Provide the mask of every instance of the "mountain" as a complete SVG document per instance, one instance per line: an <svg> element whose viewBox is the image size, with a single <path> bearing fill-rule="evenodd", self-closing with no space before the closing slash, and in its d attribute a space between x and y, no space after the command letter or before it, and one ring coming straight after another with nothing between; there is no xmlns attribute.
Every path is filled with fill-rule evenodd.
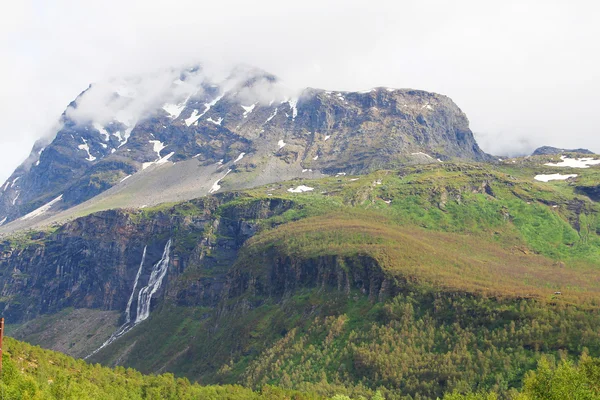
<svg viewBox="0 0 600 400"><path fill-rule="evenodd" d="M250 68L235 68L223 79L214 78L199 67L189 69L164 71L156 74L92 85L66 108L54 139L36 143L29 158L12 174L0 190L0 220L4 225L17 220L7 231L26 227L52 214L85 202L112 187L124 200L116 206L146 206L168 201L182 201L217 191L221 186L233 189L246 188L293 178L362 173L401 165L455 160L488 161L493 159L478 148L464 113L446 96L415 90L379 88L364 92L341 92L312 89L293 91L286 88L272 75Z"/></svg>
<svg viewBox="0 0 600 400"><path fill-rule="evenodd" d="M292 180L241 191L225 191L193 200L138 209L102 211L39 231L24 231L6 238L0 249L1 312L12 322L11 335L105 365L134 367L145 373L173 372L204 384L240 384L257 389L266 384L329 395L340 393L371 396L378 390L388 399L441 397L451 391L518 389L526 371L534 369L541 356L581 355L584 350L593 356L600 356L600 322L598 272L600 248L600 208L577 188L600 179L599 168L565 168L578 176L571 181L540 181L540 176L563 171L564 167L547 165L559 157L538 156L496 164L440 162L356 175Z"/></svg>
<svg viewBox="0 0 600 400"><path fill-rule="evenodd" d="M148 398L163 396L148 389L176 386L190 391L214 390L215 399L233 389L250 398L325 398L337 395L388 399L483 398L468 393L496 392L503 399L538 386L549 388L553 371L567 371L589 380L590 357L600 357L600 255L599 156L564 153L501 160L481 152L469 130L467 118L448 97L420 91L380 88L361 93L331 92L313 89L291 92L269 73L240 67L220 79L198 67L90 86L65 110L56 137L37 144L31 156L2 187L6 224L0 228L0 312L8 320L7 333L13 337L115 369L115 383L128 373ZM207 389L167 376L143 378L122 366L151 374L171 373L204 385L229 385ZM88 370L83 361L64 361L69 373ZM548 359L565 359L555 370ZM43 383L45 375L38 372L35 385ZM568 363L581 358L581 368Z"/></svg>
<svg viewBox="0 0 600 400"><path fill-rule="evenodd" d="M573 153L593 155L594 153L587 149L564 149L548 146L543 146L536 149L532 154L533 156L540 155L557 155L567 153Z"/></svg>

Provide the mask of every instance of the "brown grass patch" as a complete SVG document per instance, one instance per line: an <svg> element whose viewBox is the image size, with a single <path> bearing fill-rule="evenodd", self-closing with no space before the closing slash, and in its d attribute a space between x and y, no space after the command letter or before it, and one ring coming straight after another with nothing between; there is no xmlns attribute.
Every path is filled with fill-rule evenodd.
<svg viewBox="0 0 600 400"><path fill-rule="evenodd" d="M507 248L483 234L479 236L430 231L417 227L396 225L389 222L382 215L357 211L351 214L331 214L286 224L261 234L250 240L248 250L256 255L268 248L274 248L285 255L302 258L311 258L328 255L368 255L376 259L386 272L449 290L470 292L499 297L535 297L543 300L595 305L600 304L600 272L598 267L582 262L566 265L528 251L521 246Z"/></svg>

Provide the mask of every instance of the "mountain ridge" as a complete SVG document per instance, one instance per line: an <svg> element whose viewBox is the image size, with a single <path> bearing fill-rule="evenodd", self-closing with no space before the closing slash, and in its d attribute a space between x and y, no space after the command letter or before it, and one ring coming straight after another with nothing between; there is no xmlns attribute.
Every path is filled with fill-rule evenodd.
<svg viewBox="0 0 600 400"><path fill-rule="evenodd" d="M62 196L47 212L64 210L88 200L147 168L195 159L202 171L203 187L192 188L187 197L168 200L183 200L207 194L222 174L209 167L222 161L235 174L244 174L248 183L240 188L304 176L320 176L341 173L360 173L403 164L437 162L458 158L487 162L494 159L479 149L464 114L448 97L418 90L379 88L361 92L336 92L309 88L295 95L285 88L271 75L253 70L233 71L229 78L215 84L201 75L201 70L192 68L179 73L164 92L151 98L152 108L138 98L148 85L136 83L109 89L92 85L68 106L61 119L62 126L51 143L38 142L27 161L7 180L0 195L0 220L10 223ZM97 122L89 109L98 102L105 122ZM157 203L150 198L137 206ZM139 111L144 107L153 109Z"/></svg>

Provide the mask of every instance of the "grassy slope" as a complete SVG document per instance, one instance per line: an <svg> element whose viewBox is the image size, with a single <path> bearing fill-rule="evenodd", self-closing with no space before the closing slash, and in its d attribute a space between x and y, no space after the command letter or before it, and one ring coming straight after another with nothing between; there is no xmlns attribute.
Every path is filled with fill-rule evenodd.
<svg viewBox="0 0 600 400"><path fill-rule="evenodd" d="M312 326L294 330L250 365L244 375L248 384L275 383L290 387L314 387L325 373L329 381L349 385L361 380L370 388L403 388L405 394L435 396L450 388L494 388L501 390L517 385L524 371L533 367L541 352L553 353L563 349L576 355L586 346L598 355L595 330L599 327L598 259L600 247L597 205L574 193L572 185L566 182L544 184L533 181L532 177L546 167L497 168L461 165L443 166L434 165L355 178L341 178L302 183L316 189L311 193L288 195L277 189L270 191L274 195L294 197L308 203L321 198L324 192L355 206L332 212L325 208L316 213L320 215L268 230L250 240L237 268L260 268L266 260L260 255L273 250L279 257L312 259L329 255L370 255L390 275L408 278L414 283L413 292L395 299L383 306L409 311L396 313L389 319L376 313L377 305L365 315L353 316L340 309L338 327L327 327L327 320L315 320ZM600 180L597 169L578 171L587 180ZM326 344L322 339L337 331L340 340ZM435 375L440 381L423 385ZM409 330L401 321L415 327ZM297 219L294 211L289 219Z"/></svg>
<svg viewBox="0 0 600 400"><path fill-rule="evenodd" d="M323 397L312 394L305 394L293 391L267 387L258 392L238 386L212 386L204 387L191 383L186 379L176 379L172 374L154 375L143 375L133 369L120 367L112 369L86 363L81 360L77 360L59 353L46 350L6 337L4 342L2 379L0 383L0 392L3 399L71 399L75 400L96 399L154 399L158 400L167 399L179 400L186 399L242 399L246 400L273 399L319 399Z"/></svg>
<svg viewBox="0 0 600 400"><path fill-rule="evenodd" d="M542 353L579 355L585 346L599 356L600 326L597 265L600 255L598 206L576 193L570 182L540 183L531 179L535 174L557 172L530 160L524 160L503 166L446 164L413 167L395 171L383 171L360 177L344 177L276 184L247 191L247 195L223 207L230 207L270 197L292 200L296 206L282 215L260 222L264 230L249 242L234 268L260 269L261 254L268 253L308 260L333 254L351 258L365 253L374 258L387 275L408 278L414 283L401 295L384 303L370 303L360 294L308 288L300 290L281 304L267 298L253 311L217 319L201 310L175 308L167 303L154 311L149 321L114 346L132 347L129 362L150 372L166 368L206 382L242 382L259 387L266 383L330 394L337 392L371 395L379 387L393 399L402 393L430 397L455 389L465 391L478 388L502 390L519 385L524 372L533 367ZM585 182L600 182L599 169L575 170ZM315 188L312 192L296 194L286 190L301 184ZM146 217L173 206L144 210ZM158 338L152 326L162 326L164 338ZM174 206L179 211L186 204Z"/></svg>

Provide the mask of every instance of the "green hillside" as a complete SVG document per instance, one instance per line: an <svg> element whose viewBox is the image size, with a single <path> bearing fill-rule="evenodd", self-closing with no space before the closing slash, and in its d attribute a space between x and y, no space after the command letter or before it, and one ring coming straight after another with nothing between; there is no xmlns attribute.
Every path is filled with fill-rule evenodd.
<svg viewBox="0 0 600 400"><path fill-rule="evenodd" d="M181 224L173 227L174 256L196 255L180 273L171 276L163 298L153 309L149 319L91 358L106 365L126 365L147 373L168 371L201 384L242 385L248 389L233 386L204 388L192 385L188 390L238 390L240 395L261 396L265 390L282 390L281 396L372 397L379 393L387 399L458 399L469 393L483 393L481 398L518 398L525 399L558 398L535 395L551 381L568 388L566 376L581 380L582 398L598 398L595 356L600 358L600 207L585 193L600 183L600 168L558 170L542 165L553 158L545 156L516 160L497 165L438 163L353 177L345 176L287 182L215 197L222 203L209 210L210 199L163 205L129 213L128 231L169 217L184 221L203 214L210 220L200 231ZM200 281L222 285L218 304L195 304L187 300ZM234 254L231 247L240 240L221 226L239 226L240 220L257 228ZM24 249L64 233L61 226L39 239L33 231L13 241ZM532 179L537 173L578 173L576 180L543 182ZM301 184L313 189L302 193L288 191ZM153 379L137 375L136 386ZM168 375L162 377L177 386L181 382ZM553 360L563 360L555 370ZM572 363L584 355L578 367ZM538 368L537 376L528 372Z"/></svg>
<svg viewBox="0 0 600 400"><path fill-rule="evenodd" d="M94 399L193 399L260 400L264 399L285 400L326 400L323 396L267 386L256 391L236 385L216 386L202 386L190 383L186 378L175 378L172 374L154 375L143 375L133 369L120 367L115 369L85 363L59 353L41 349L6 337L4 344L3 365L0 389L2 399L71 399L75 400ZM541 359L536 370L527 373L522 393L512 389L508 395L516 400L557 399L600 399L600 360L584 355L577 364L564 360L558 363L545 358ZM495 392L483 392L463 394L454 392L445 394L444 400L493 400L499 398ZM328 398L332 400L352 400L347 396L338 394ZM369 399L376 400L385 400L379 392ZM357 400L367 398L359 396Z"/></svg>
<svg viewBox="0 0 600 400"><path fill-rule="evenodd" d="M4 346L2 377L0 385L0 395L3 400L16 399L71 399L75 400L94 399L171 399L175 400L190 399L242 399L246 400L275 399L323 399L319 396L271 387L264 387L259 392L238 386L214 386L204 387L191 383L185 378L175 378L172 374L154 375L144 375L130 368L121 367L114 369L88 364L81 360L77 360L59 353L46 350L5 337Z"/></svg>

